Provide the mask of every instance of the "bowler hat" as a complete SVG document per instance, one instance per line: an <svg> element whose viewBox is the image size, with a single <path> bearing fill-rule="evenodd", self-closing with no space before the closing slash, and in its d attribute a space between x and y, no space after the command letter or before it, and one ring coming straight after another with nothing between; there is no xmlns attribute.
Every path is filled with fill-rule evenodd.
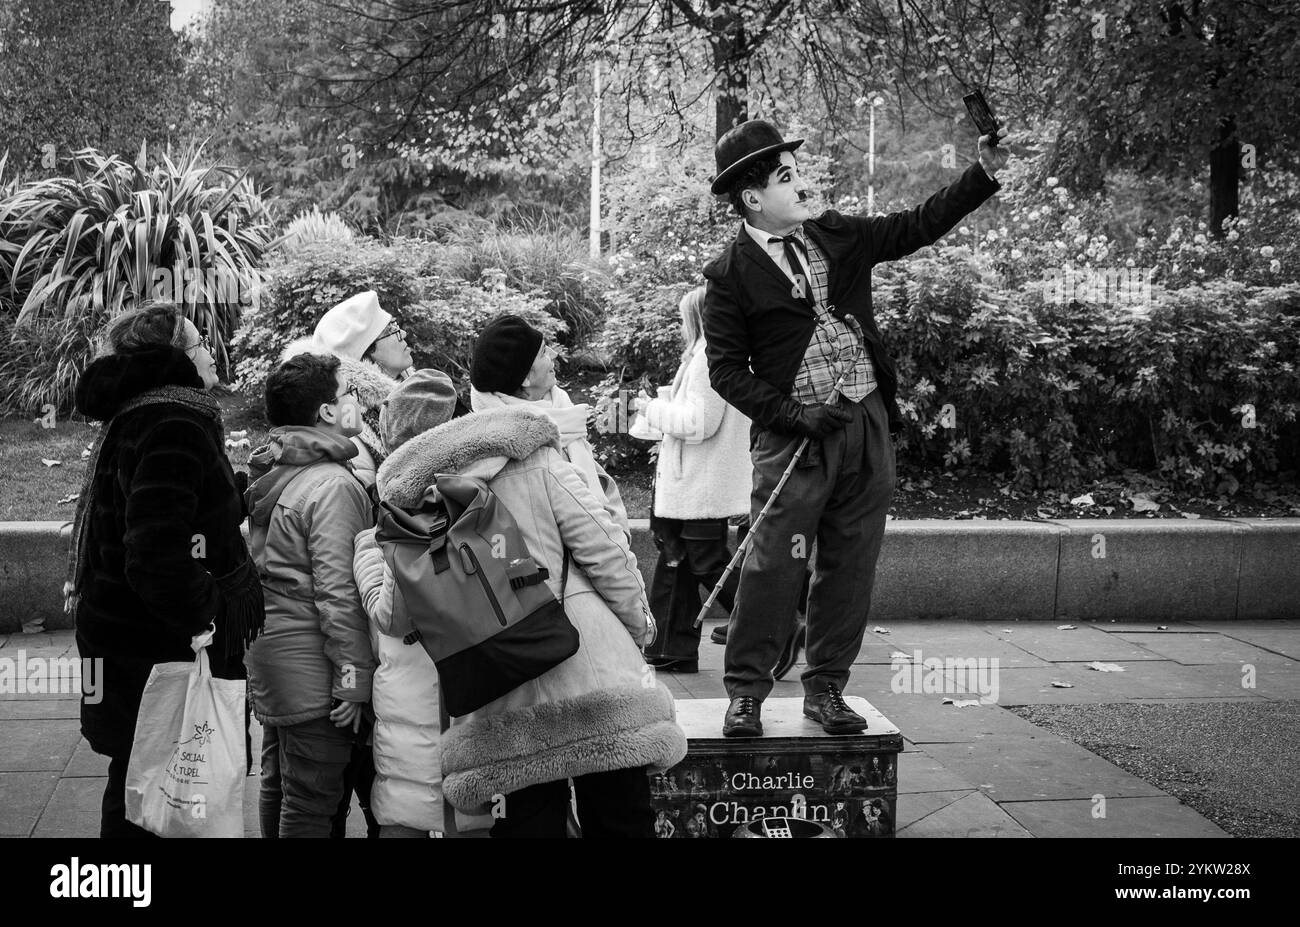
<svg viewBox="0 0 1300 927"><path fill-rule="evenodd" d="M715 195L723 195L748 165L759 159L785 151L793 151L803 144L804 139L783 140L775 126L764 120L755 119L744 122L725 133L715 144L715 156L718 173L711 185L711 192Z"/></svg>

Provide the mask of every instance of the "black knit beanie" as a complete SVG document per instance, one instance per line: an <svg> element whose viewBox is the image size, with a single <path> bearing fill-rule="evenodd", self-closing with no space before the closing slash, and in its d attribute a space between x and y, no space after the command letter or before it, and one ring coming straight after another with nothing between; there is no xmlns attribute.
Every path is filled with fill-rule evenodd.
<svg viewBox="0 0 1300 927"><path fill-rule="evenodd" d="M524 382L543 344L543 335L518 316L506 315L493 320L482 332L475 343L470 374L472 386L480 392L514 394Z"/></svg>

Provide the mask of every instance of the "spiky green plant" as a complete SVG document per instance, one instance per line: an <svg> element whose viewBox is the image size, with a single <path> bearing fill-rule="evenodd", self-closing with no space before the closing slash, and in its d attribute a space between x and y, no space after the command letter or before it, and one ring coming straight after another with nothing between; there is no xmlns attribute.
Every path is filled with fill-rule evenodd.
<svg viewBox="0 0 1300 927"><path fill-rule="evenodd" d="M304 213L291 221L277 246L286 251L298 250L307 245L318 242L348 242L354 239L354 233L341 216L334 212L322 213L317 206Z"/></svg>
<svg viewBox="0 0 1300 927"><path fill-rule="evenodd" d="M227 166L199 166L199 150L192 150L176 164L167 156L153 168L143 168L144 151L136 164L86 148L70 158L70 175L22 184L0 199L0 300L17 309L7 344L0 351L0 406L27 412L51 401L60 409L68 408L76 378L93 356L95 338L109 319L140 300L151 297L176 301L196 326L209 332L222 368L229 369L225 346L238 324L241 310L255 302L261 283L260 265L273 236L269 215L245 175Z"/></svg>

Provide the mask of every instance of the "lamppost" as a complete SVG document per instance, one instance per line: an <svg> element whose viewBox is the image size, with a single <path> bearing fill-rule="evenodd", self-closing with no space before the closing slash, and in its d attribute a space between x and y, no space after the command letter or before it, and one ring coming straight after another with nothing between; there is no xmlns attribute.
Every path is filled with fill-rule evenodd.
<svg viewBox="0 0 1300 927"><path fill-rule="evenodd" d="M875 137L875 108L884 104L883 98L877 95L871 101L869 129L869 174L868 197L868 215L874 215L874 159Z"/></svg>

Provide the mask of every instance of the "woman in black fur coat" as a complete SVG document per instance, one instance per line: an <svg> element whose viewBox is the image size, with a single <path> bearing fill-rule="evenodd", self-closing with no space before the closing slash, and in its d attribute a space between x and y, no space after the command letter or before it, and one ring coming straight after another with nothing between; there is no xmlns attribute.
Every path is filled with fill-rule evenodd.
<svg viewBox="0 0 1300 927"><path fill-rule="evenodd" d="M220 409L209 391L218 379L208 339L172 304L155 304L118 316L107 329L105 353L89 365L77 384L74 407L88 418L106 423L91 456L78 506L65 593L74 612L79 656L102 660L100 700L81 704L82 733L95 751L111 758L101 821L101 837L149 835L125 819L125 782L142 692L154 664L195 659L190 639L215 623L216 633L208 651L213 674L223 678L244 678L243 653L263 623L261 587L240 531L243 512L242 490L226 456Z"/></svg>

